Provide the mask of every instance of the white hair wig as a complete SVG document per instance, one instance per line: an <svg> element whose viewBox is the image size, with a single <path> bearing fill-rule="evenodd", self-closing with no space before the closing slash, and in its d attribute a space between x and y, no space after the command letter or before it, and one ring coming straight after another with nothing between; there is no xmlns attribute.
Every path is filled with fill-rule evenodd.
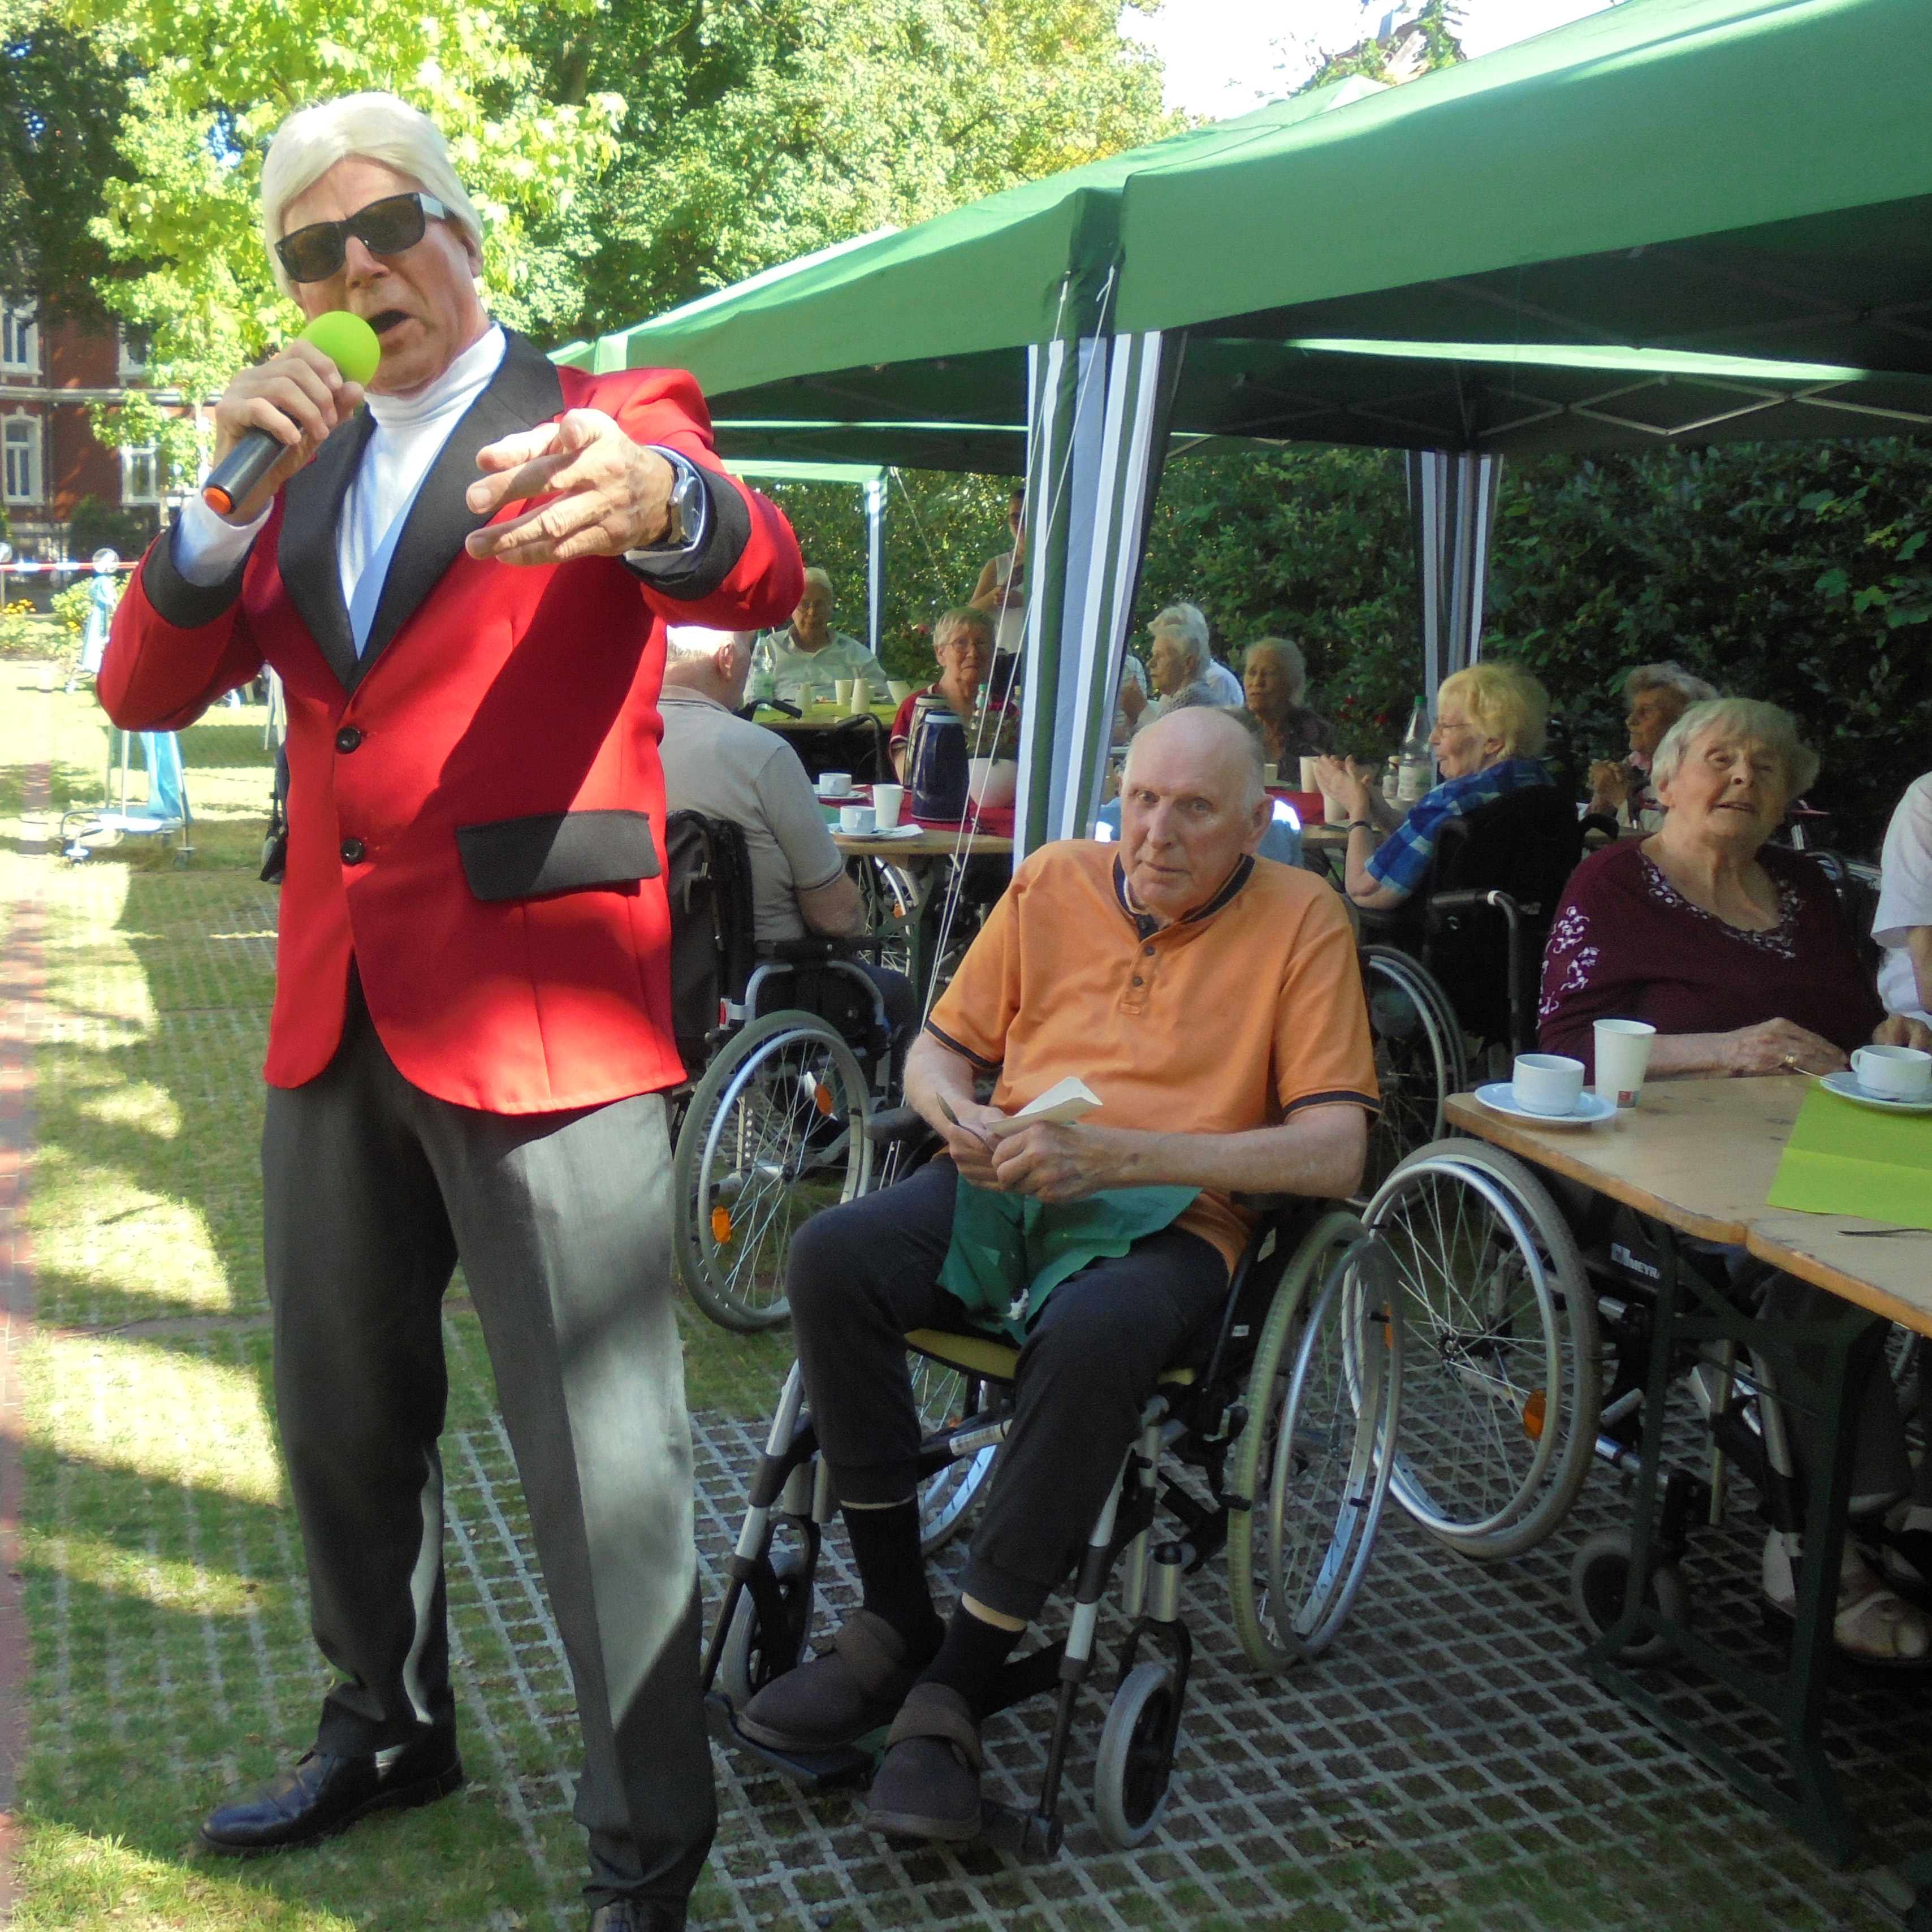
<svg viewBox="0 0 1932 1932"><path fill-rule="evenodd" d="M481 217L455 175L442 136L428 116L391 93L365 91L301 109L283 123L272 140L263 165L261 182L262 234L274 280L283 294L293 298L293 286L273 246L282 235L284 211L339 161L353 156L382 164L412 178L445 205L451 219L480 256L482 230Z"/></svg>

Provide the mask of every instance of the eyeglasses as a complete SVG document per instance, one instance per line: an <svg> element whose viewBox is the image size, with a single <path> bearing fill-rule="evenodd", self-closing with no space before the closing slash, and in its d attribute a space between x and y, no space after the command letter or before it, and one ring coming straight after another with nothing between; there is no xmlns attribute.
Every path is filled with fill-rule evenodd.
<svg viewBox="0 0 1932 1932"><path fill-rule="evenodd" d="M428 218L447 218L448 209L436 197L419 191L388 196L368 204L344 220L308 225L284 236L274 246L290 279L300 284L326 280L340 269L346 258L346 239L352 234L375 255L389 257L404 253L423 239Z"/></svg>

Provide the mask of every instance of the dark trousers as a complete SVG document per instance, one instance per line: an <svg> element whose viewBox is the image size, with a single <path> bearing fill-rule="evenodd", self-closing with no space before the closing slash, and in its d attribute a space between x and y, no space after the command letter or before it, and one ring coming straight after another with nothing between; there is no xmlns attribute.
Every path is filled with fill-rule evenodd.
<svg viewBox="0 0 1932 1932"><path fill-rule="evenodd" d="M352 986L344 1042L325 1073L299 1089L269 1090L264 1134L266 1250L279 1427L306 1551L316 1640L344 1677L323 1702L318 1747L357 1756L454 1731L446 1624L440 1448L447 1392L440 1304L459 1257L481 1322L554 1613L573 1673L584 1753L574 1814L589 1833L593 1905L628 1896L645 1903L653 1927L677 1925L715 1830L715 1794L700 1700L690 1433L671 1292L668 1144L662 1099L649 1094L574 1113L511 1116L469 1110L427 1096L398 1072Z"/></svg>
<svg viewBox="0 0 1932 1932"><path fill-rule="evenodd" d="M1020 1354L1012 1426L998 1456L963 1581L965 1592L1001 1614L1032 1619L1076 1562L1162 1370L1178 1359L1224 1300L1229 1276L1220 1252L1199 1237L1170 1228L1137 1242L1124 1258L1096 1262L1061 1286L1046 1304ZM842 1502L884 1504L914 1493L920 1432L902 1336L914 1328L968 1329L965 1308L937 1283L950 1240L956 1173L944 1157L895 1186L818 1215L794 1236L786 1278L796 1341L820 1442Z"/></svg>

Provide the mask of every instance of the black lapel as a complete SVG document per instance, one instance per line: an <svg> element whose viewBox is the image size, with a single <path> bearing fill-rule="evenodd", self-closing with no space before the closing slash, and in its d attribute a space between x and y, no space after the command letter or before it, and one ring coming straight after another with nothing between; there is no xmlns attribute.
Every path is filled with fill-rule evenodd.
<svg viewBox="0 0 1932 1932"><path fill-rule="evenodd" d="M365 408L330 434L314 459L284 485L283 516L277 550L278 567L285 589L322 656L344 688L352 688L357 668L348 611L342 590L338 538L342 503L374 425Z"/></svg>
<svg viewBox="0 0 1932 1932"><path fill-rule="evenodd" d="M480 475L476 460L479 449L506 435L555 418L562 410L562 386L556 367L525 338L507 331L506 353L496 374L452 430L417 494L392 556L364 652L352 673L351 689L425 598L462 550L466 537L488 520L468 508L464 494Z"/></svg>

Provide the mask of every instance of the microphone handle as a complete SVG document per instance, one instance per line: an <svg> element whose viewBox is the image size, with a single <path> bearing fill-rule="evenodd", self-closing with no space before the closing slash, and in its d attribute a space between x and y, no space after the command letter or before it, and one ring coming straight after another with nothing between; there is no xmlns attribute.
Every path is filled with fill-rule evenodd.
<svg viewBox="0 0 1932 1932"><path fill-rule="evenodd" d="M202 500L220 515L230 515L238 504L247 500L266 474L287 452L288 446L262 428L253 428L246 431L208 476L202 489Z"/></svg>

